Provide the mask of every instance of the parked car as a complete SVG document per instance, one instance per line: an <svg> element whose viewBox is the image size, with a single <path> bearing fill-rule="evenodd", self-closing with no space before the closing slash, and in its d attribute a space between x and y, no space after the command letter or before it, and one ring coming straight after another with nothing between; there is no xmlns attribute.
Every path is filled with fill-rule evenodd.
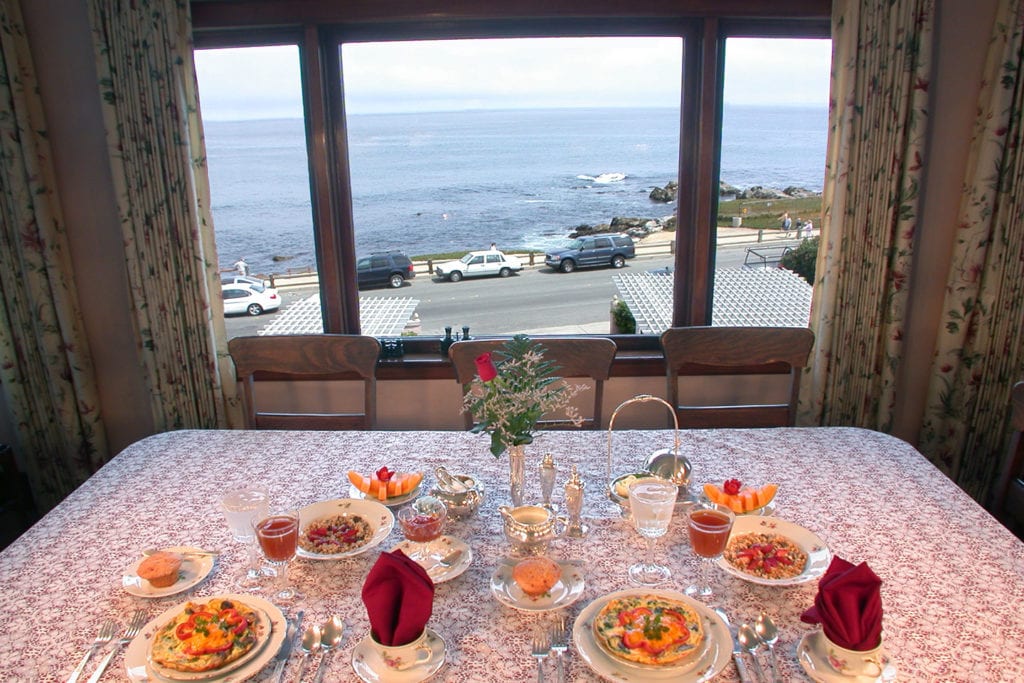
<svg viewBox="0 0 1024 683"><path fill-rule="evenodd" d="M469 252L458 260L446 262L435 266L435 272L439 278L457 282L466 277L472 277L497 275L503 278L522 269L522 264L518 258L496 250Z"/></svg>
<svg viewBox="0 0 1024 683"><path fill-rule="evenodd" d="M234 283L230 284L222 284L222 292L225 315L246 313L251 316L256 316L266 311L271 311L279 308L281 304L281 299L276 289L265 287L261 284L243 283Z"/></svg>
<svg viewBox="0 0 1024 683"><path fill-rule="evenodd" d="M415 278L415 267L407 255L395 251L391 252L374 254L357 260L357 282L360 289L367 287L387 285L393 288L398 288L402 286L405 280Z"/></svg>
<svg viewBox="0 0 1024 683"><path fill-rule="evenodd" d="M627 260L635 257L635 243L629 235L621 234L597 234L576 238L568 247L547 252L545 256L545 264L553 269L568 273L580 268L607 266L622 268Z"/></svg>
<svg viewBox="0 0 1024 683"><path fill-rule="evenodd" d="M264 287L270 287L270 282L253 276L233 275L222 275L221 280L222 285L237 284L247 284L258 285Z"/></svg>

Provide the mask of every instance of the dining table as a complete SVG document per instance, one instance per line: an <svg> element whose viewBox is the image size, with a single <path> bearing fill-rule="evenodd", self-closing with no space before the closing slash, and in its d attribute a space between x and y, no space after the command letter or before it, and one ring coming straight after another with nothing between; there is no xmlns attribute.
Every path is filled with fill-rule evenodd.
<svg viewBox="0 0 1024 683"><path fill-rule="evenodd" d="M428 627L443 640L443 664L430 674L433 681L536 681L537 661L531 654L532 636L564 617L571 636L564 667L567 681L644 680L642 673L613 671L582 649L577 621L593 602L618 591L635 589L626 571L644 552L644 541L608 494L610 479L642 469L651 453L673 447L691 463L690 491L699 495L703 485L734 478L752 486L778 484L770 515L818 537L832 554L855 564L866 563L881 579L883 646L891 663L884 678L902 681L1024 681L1024 544L909 444L884 433L856 428L800 428L681 430L648 429L540 431L526 448L526 502L540 502L540 465L547 454L556 469L552 506L565 516L565 485L574 466L583 483L583 537L558 536L545 550L550 556L577 568L582 578L579 594L552 610L522 609L499 599L491 581L516 552L505 535L501 507L510 504L508 459L490 454L488 436L459 431L331 431L182 430L151 435L125 448L0 554L0 681L66 681L106 620L114 618L121 630L136 609L152 621L185 603L222 595L252 595L273 604L267 586L241 590L234 582L248 562L248 548L230 535L220 501L226 491L255 483L268 489L271 509L296 509L353 496L348 471L370 474L380 468L425 473L419 492L425 494L436 484L436 467L472 476L484 487L484 501L468 517L448 519L443 534L467 544L472 556L464 573L436 585ZM404 540L397 526L380 542L360 554L332 561L295 557L288 577L300 595L293 603L277 605L286 618L302 610L306 626L339 616L346 626L341 644L325 658L324 681L359 681L351 661L370 631L361 589L378 557ZM715 566L712 576L715 594L707 599L736 625L768 614L780 630L775 649L779 681L813 680L798 656L800 645L820 628L800 620L818 593L817 579L783 586L754 583ZM126 590L126 579L146 548L191 547L220 551L203 578L183 592L144 598ZM655 558L669 567L672 578L658 589L680 592L697 577L699 559L691 551L685 519L677 511L666 534L655 542ZM715 681L740 681L727 631L724 653L704 676ZM100 681L128 680L127 646L116 653ZM301 652L297 646L286 663L285 680L296 680ZM91 674L100 657L115 647L116 638L96 651L80 680ZM254 681L272 681L273 660L250 675ZM318 665L311 657L302 680L313 681ZM541 664L553 682L555 664L550 656ZM854 680L821 670L819 680ZM388 681L419 680L407 671Z"/></svg>

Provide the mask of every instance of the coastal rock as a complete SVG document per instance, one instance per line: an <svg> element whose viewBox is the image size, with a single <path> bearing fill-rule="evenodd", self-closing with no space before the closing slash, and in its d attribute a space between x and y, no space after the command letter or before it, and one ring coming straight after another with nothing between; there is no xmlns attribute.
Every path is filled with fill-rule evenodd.
<svg viewBox="0 0 1024 683"><path fill-rule="evenodd" d="M783 199L787 197L782 191L772 188L760 186L753 186L737 195L737 198L744 199Z"/></svg>
<svg viewBox="0 0 1024 683"><path fill-rule="evenodd" d="M274 255L271 260L274 262L281 262L290 260L296 257L294 256L295 255Z"/></svg>
<svg viewBox="0 0 1024 683"><path fill-rule="evenodd" d="M677 194L677 183L674 181L670 181L663 187L656 187L650 191L649 197L651 200L665 203L675 201Z"/></svg>
<svg viewBox="0 0 1024 683"><path fill-rule="evenodd" d="M720 181L719 191L719 195L722 196L728 195L737 196L741 193L741 189L737 187L724 182Z"/></svg>
<svg viewBox="0 0 1024 683"><path fill-rule="evenodd" d="M634 217L613 217L610 226L613 231L624 231L635 228L642 228L650 219Z"/></svg>
<svg viewBox="0 0 1024 683"><path fill-rule="evenodd" d="M820 195L820 193L814 192L801 187L789 186L782 191L787 195L794 198L806 198L818 196Z"/></svg>

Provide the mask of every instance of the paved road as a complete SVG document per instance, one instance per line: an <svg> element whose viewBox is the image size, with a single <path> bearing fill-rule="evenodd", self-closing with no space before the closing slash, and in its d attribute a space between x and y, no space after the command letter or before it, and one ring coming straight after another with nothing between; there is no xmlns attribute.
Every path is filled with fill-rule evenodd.
<svg viewBox="0 0 1024 683"><path fill-rule="evenodd" d="M458 331L465 325L474 333L502 334L520 331L537 331L547 328L569 326L598 326L607 331L610 301L617 292L612 276L620 272L635 272L661 268L673 264L673 256L664 255L655 257L638 257L627 262L627 267L619 271L608 268L576 271L570 274L554 272L546 267L527 269L508 278L485 278L464 280L458 283L442 282L421 274L400 289L376 289L360 292L364 297L410 297L420 300L417 310L422 326L421 335L443 335L446 324ZM226 322L229 337L255 334L295 301L315 293L316 289L303 288L280 291L283 301L282 310L253 318L245 315L227 317ZM742 267L746 245L719 248L717 267Z"/></svg>

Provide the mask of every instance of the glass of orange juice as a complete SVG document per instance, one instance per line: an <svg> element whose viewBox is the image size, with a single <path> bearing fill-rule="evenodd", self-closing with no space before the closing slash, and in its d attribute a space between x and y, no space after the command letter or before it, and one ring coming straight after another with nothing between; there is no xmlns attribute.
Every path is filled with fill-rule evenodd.
<svg viewBox="0 0 1024 683"><path fill-rule="evenodd" d="M701 558L698 582L686 588L685 593L690 596L709 597L715 594L711 585L710 574L712 566L724 553L735 517L734 513L726 506L709 503L692 505L687 514L688 531L691 545L695 554Z"/></svg>
<svg viewBox="0 0 1024 683"><path fill-rule="evenodd" d="M266 517L254 520L253 525L258 543L267 561L275 567L276 575L273 598L280 602L289 602L299 597L297 591L288 584L288 565L296 555L299 531L299 516L296 511L274 512Z"/></svg>

